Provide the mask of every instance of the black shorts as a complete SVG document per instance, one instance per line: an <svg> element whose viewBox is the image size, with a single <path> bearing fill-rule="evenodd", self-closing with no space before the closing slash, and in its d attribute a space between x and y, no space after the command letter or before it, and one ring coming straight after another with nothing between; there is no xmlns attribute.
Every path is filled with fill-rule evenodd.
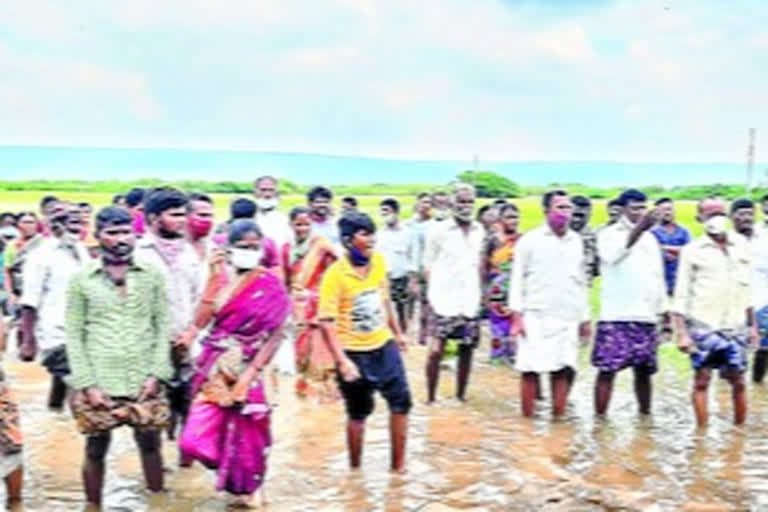
<svg viewBox="0 0 768 512"><path fill-rule="evenodd" d="M412 399L399 349L394 341L390 341L385 345L378 349L362 352L356 352L348 351L346 354L359 370L361 378L353 382L346 382L338 374L339 387L344 399L348 417L353 420L364 420L374 411L374 392L379 391L388 404L390 412L394 414L407 414L412 406Z"/></svg>

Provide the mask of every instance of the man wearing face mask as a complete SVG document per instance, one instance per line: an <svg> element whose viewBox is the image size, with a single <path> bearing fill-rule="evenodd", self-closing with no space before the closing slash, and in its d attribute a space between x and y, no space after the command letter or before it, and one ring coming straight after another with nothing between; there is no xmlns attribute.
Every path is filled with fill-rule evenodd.
<svg viewBox="0 0 768 512"><path fill-rule="evenodd" d="M429 232L425 259L429 301L435 316L435 338L432 342L426 368L428 395L428 403L434 403L439 379L440 364L448 339L458 340L459 352L456 391L458 401L465 401L471 368L473 351L478 346L480 333L479 316L481 304L481 255L485 234L482 225L474 221L475 189L471 184L459 183L454 187L453 202L454 209L453 218L435 227Z"/></svg>
<svg viewBox="0 0 768 512"><path fill-rule="evenodd" d="M336 220L332 215L331 204L333 197L333 193L325 187L318 186L311 189L307 195L308 206L311 210L312 230L314 234L323 236L335 245L340 245L339 229Z"/></svg>
<svg viewBox="0 0 768 512"><path fill-rule="evenodd" d="M204 287L207 282L208 276L208 262L213 248L213 244L210 235L213 229L214 221L214 210L213 201L209 195L198 193L192 193L188 195L186 233L186 238L188 242L192 247L197 255L201 265L200 280L200 291Z"/></svg>
<svg viewBox="0 0 768 512"><path fill-rule="evenodd" d="M651 411L652 383L651 378L657 369L658 322L667 310L667 298L661 250L656 238L649 231L656 223L659 214L657 210L648 211L646 195L637 190L631 189L624 192L620 198L624 213L617 223L600 232L598 242L600 263L603 275L601 289L601 311L592 356L592 364L599 370L594 393L595 410L598 417L606 414L612 393L615 375L623 369L631 367L634 372L636 396L641 414L648 415Z"/></svg>
<svg viewBox="0 0 768 512"><path fill-rule="evenodd" d="M168 342L170 327L165 279L156 267L133 259L135 239L130 211L117 207L110 207L99 212L96 222L96 237L100 246L100 258L83 268L72 277L68 287L66 310L67 351L72 369L70 380L74 393L71 406L79 431L86 436L85 456L82 473L87 502L96 507L101 506L105 472L105 461L111 440L111 430L124 425L132 427L148 489L152 492L162 492L164 484L163 460L161 450L161 431L170 416L168 402L160 384L171 376Z"/></svg>
<svg viewBox="0 0 768 512"><path fill-rule="evenodd" d="M747 415L747 402L744 378L747 362L747 344L757 345L758 333L753 312L751 253L744 237L729 233L725 202L716 198L703 200L698 206L698 220L704 224L706 233L682 250L672 310L678 338L678 349L690 355L694 372L693 403L699 428L708 424L708 392L712 369L719 369L721 377L731 383L735 424L743 424Z"/></svg>
<svg viewBox="0 0 768 512"><path fill-rule="evenodd" d="M401 224L399 219L400 205L396 199L385 199L380 204L382 226L377 241L377 248L384 256L387 263L391 300L394 304L402 332L407 332L408 319L407 310L409 297L417 285L416 281L415 242L413 232Z"/></svg>
<svg viewBox="0 0 768 512"><path fill-rule="evenodd" d="M361 465L366 419L374 410L374 394L377 390L387 402L390 410L391 467L394 472L404 472L408 414L413 404L401 353L407 349L407 341L399 326L389 295L385 261L381 254L374 252L376 227L366 214L354 213L341 217L339 226L346 254L329 267L322 280L317 317L325 339L334 354L339 374L339 387L345 401L347 416L347 441L350 465L355 470Z"/></svg>
<svg viewBox="0 0 768 512"><path fill-rule="evenodd" d="M592 205L590 200L584 196L576 196L572 198L574 208L570 223L570 228L581 236L584 243L586 267L587 275L591 286L594 280L599 274L599 259L597 253L597 238L595 233L589 225L592 214Z"/></svg>
<svg viewBox="0 0 768 512"><path fill-rule="evenodd" d="M265 236L269 238L275 243L278 248L281 247L292 239L292 230L287 216L279 210L279 200L278 183L277 179L271 176L264 176L257 179L254 186L254 193L256 201L257 209L255 220Z"/></svg>
<svg viewBox="0 0 768 512"><path fill-rule="evenodd" d="M47 406L52 410L59 411L63 408L67 390L65 376L69 374L66 352L65 314L66 294L69 281L79 268L90 260L89 252L80 240L82 221L80 209L75 205L59 202L49 213L49 222L52 236L41 241L29 255L24 266L22 280L24 284L21 298L19 302L22 309L20 326L22 341L19 354L24 361L34 361L39 349L42 355L41 362L53 377Z"/></svg>
<svg viewBox="0 0 768 512"><path fill-rule="evenodd" d="M568 228L573 208L566 191L554 190L544 194L543 201L546 223L524 235L517 245L515 262L513 266L508 306L512 316L512 335L518 338L516 369L522 373L521 386L522 413L526 417L532 417L535 411L535 401L540 392L539 373L550 373L553 416L557 418L564 414L579 358L579 340L588 341L591 336L589 294L585 265L584 248L581 236Z"/></svg>
<svg viewBox="0 0 768 512"><path fill-rule="evenodd" d="M169 387L168 394L170 401L172 416L172 422L169 432L169 437L174 440L176 424L185 420L189 405L188 391L192 368L189 352L181 342L184 332L192 323L194 312L201 292L200 287L202 268L200 260L194 249L185 239L188 199L186 195L174 188L159 188L149 192L145 198L143 210L147 224L148 231L137 244L135 256L138 261L154 265L165 277L169 313L171 317L171 339L169 339L169 351L173 344L172 359L174 370L173 377L168 383ZM181 460L182 466L186 465L186 461Z"/></svg>
<svg viewBox="0 0 768 512"><path fill-rule="evenodd" d="M414 312L416 299L418 296L420 321L418 339L420 345L427 345L427 337L429 314L429 306L427 296L427 285L424 275L424 257L426 246L427 231L432 224L432 196L427 192L419 194L413 217L407 221L406 226L412 233L415 240L414 244L416 267L417 265L418 293L411 295L408 318L412 318Z"/></svg>

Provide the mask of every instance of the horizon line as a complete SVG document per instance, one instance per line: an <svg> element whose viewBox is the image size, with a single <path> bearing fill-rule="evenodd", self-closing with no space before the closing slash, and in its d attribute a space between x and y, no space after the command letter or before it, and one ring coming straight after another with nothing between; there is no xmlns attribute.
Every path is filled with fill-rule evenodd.
<svg viewBox="0 0 768 512"><path fill-rule="evenodd" d="M417 156L405 156L370 154L339 153L319 151L269 150L250 148L202 146L146 145L96 145L21 143L0 143L0 150L6 148L84 150L131 151L168 151L191 152L218 152L264 154L286 156L307 156L348 159L353 158L373 160L408 161L431 163L459 163L465 160L460 158L448 158ZM622 164L713 164L742 165L746 166L746 162L718 160L697 160L679 159L661 160L615 159L592 159L582 158L570 159L556 158L552 159L536 158L514 159L484 159L479 158L480 166L476 171L486 171L491 169L483 169L483 163L589 163ZM768 165L767 162L755 162L755 166ZM473 157L466 161L470 168L473 164Z"/></svg>

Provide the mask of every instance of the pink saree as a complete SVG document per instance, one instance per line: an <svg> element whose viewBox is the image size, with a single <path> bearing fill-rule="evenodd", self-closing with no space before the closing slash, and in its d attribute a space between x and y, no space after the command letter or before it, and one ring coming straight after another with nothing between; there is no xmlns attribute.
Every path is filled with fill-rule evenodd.
<svg viewBox="0 0 768 512"><path fill-rule="evenodd" d="M271 273L260 269L251 272L230 292L229 278L223 273L212 275L206 294L208 299L218 296L220 304L214 306L212 327L209 335L203 342L203 349L197 361L195 374L191 382L193 401L180 443L182 453L217 471L217 489L236 495L251 495L262 485L266 471L266 456L272 440L270 430L270 411L262 382L257 381L251 386L243 403L234 403L229 391L241 372L264 350L277 350L267 343L274 331L282 326L291 309L289 297L281 280ZM202 309L215 301L204 298Z"/></svg>

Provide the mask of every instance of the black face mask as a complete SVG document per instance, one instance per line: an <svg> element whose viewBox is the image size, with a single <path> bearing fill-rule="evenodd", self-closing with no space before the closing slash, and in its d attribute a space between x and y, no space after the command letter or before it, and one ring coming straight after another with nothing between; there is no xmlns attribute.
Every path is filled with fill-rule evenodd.
<svg viewBox="0 0 768 512"><path fill-rule="evenodd" d="M102 254L103 261L108 264L123 264L130 263L132 259L134 247L132 245L125 243L119 243L109 248L101 245L100 249Z"/></svg>
<svg viewBox="0 0 768 512"><path fill-rule="evenodd" d="M179 232L176 232L165 229L161 224L158 229L158 233L161 238L166 239L172 240L182 238L183 234Z"/></svg>

